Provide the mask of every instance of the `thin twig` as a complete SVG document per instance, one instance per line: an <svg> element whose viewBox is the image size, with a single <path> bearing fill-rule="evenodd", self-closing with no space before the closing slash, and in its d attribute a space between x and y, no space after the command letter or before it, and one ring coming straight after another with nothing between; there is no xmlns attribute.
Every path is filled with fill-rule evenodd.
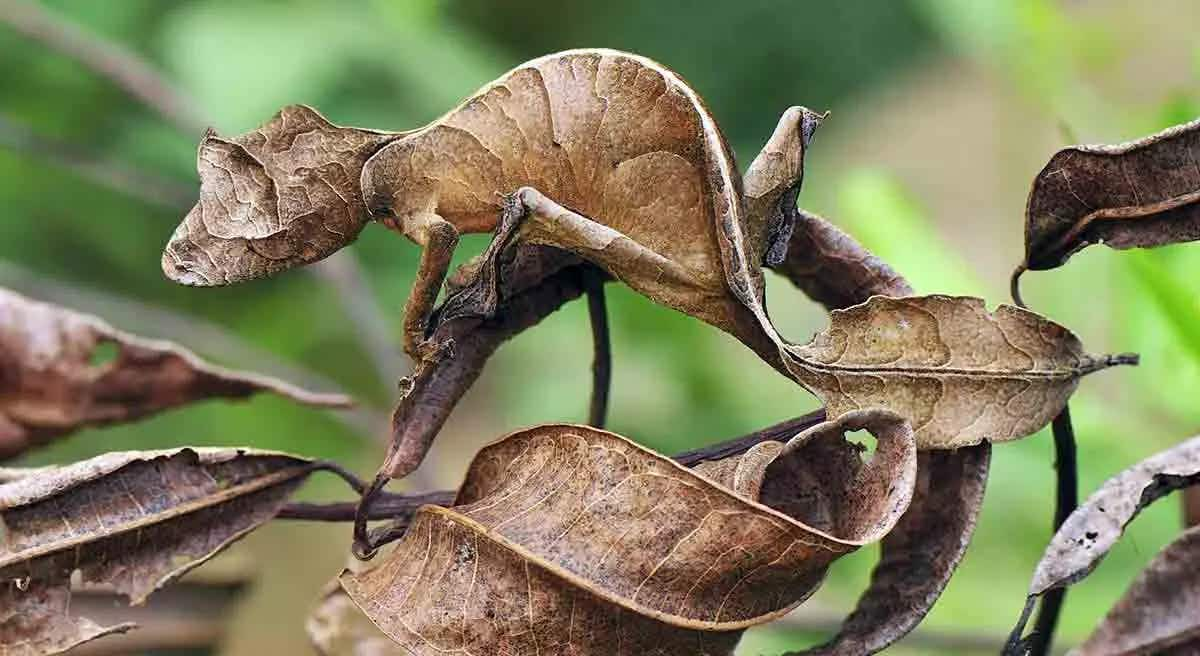
<svg viewBox="0 0 1200 656"><path fill-rule="evenodd" d="M277 517L288 519L312 519L318 521L355 521L355 536L352 549L357 558L369 560L379 548L402 537L416 509L426 503L445 506L452 502L456 493L448 490L410 496L386 493L382 489L390 479L380 474L368 487L357 504L290 505ZM672 459L685 466L692 467L704 461L720 459L740 454L762 441L788 439L797 433L825 420L825 412L823 408L742 436L716 444L676 454ZM390 519L389 525L374 529L369 529L366 523L377 519Z"/></svg>
<svg viewBox="0 0 1200 656"><path fill-rule="evenodd" d="M1076 442L1068 403L1052 421L1052 431L1055 449L1056 493L1053 533L1057 531L1078 505L1078 467ZM1019 644L1030 656L1046 656L1050 651L1067 590L1065 586L1048 591L1041 599L1033 631L1027 639ZM1028 268L1023 262L1013 273L1010 282L1010 289L1014 303L1021 308L1027 307L1020 293L1019 278ZM1026 604L1019 622L1006 647L1006 653L1017 648L1017 644L1032 606L1031 601ZM1136 355L1126 359L1137 364Z"/></svg>
<svg viewBox="0 0 1200 656"><path fill-rule="evenodd" d="M612 365L611 344L604 286L604 276L598 269L590 268L584 271L584 283L588 304L589 317L593 339L592 389L589 410L589 425L602 429L606 423L611 385Z"/></svg>
<svg viewBox="0 0 1200 656"><path fill-rule="evenodd" d="M393 520L410 517L422 505L448 506L453 503L455 492L444 490L412 495L384 493L378 496L370 510L370 520ZM277 519L300 520L331 522L349 522L354 521L357 509L357 502L328 503L327 504L299 503L288 503L276 516Z"/></svg>
<svg viewBox="0 0 1200 656"><path fill-rule="evenodd" d="M785 441L799 433L825 420L826 416L824 407L801 416L778 423L740 437L735 438L716 444L676 454L672 458L681 465L692 467L704 461L717 460L742 453L758 443L770 440Z"/></svg>

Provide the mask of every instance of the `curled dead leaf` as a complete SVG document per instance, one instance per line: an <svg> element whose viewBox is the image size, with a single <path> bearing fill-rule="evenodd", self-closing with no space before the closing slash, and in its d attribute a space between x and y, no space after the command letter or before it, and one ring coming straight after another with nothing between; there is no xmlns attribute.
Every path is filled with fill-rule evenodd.
<svg viewBox="0 0 1200 656"><path fill-rule="evenodd" d="M419 510L404 538L377 568L361 574L343 572L342 585L362 610L396 642L418 654L457 649L519 652L536 644L544 650L571 648L581 654L641 654L730 654L742 628L778 617L808 598L834 559L884 535L907 508L915 475L915 449L907 423L892 413L872 410L852 413L803 432L788 443L762 442L741 456L688 469L613 434L582 426L550 425L518 432L482 450L473 462L453 508L426 506ZM866 465L842 433L867 428L879 439L875 455Z"/></svg>
<svg viewBox="0 0 1200 656"><path fill-rule="evenodd" d="M357 606L335 578L326 585L318 602L310 614L305 625L306 631L313 646L321 656L409 656L409 652L388 638ZM369 571L375 564L350 557L346 569L359 573Z"/></svg>
<svg viewBox="0 0 1200 656"><path fill-rule="evenodd" d="M1053 588L1070 585L1086 577L1119 539L1128 523L1145 507L1168 493L1200 482L1200 437L1194 437L1178 445L1144 460L1108 480L1069 516L1047 547L1036 569L1029 591L1030 596L1040 595Z"/></svg>
<svg viewBox="0 0 1200 656"><path fill-rule="evenodd" d="M881 651L916 627L938 599L967 549L982 504L990 460L990 445L986 443L954 450L925 451L918 454L918 479L912 502L895 527L882 539L880 560L873 571L869 588L862 593L854 610L831 641L802 653L814 656L858 656ZM885 263L845 233L818 216L800 210L785 261L773 267L814 300L830 311L860 304L873 295L904 296L912 293L908 283Z"/></svg>
<svg viewBox="0 0 1200 656"><path fill-rule="evenodd" d="M173 407L206 398L242 398L265 390L310 405L344 407L352 403L343 395L312 393L271 377L220 368L206 363L192 353L170 342L144 339L117 330L99 318L28 299L0 287L0 459L14 456L29 447L87 426L97 426L133 420Z"/></svg>
<svg viewBox="0 0 1200 656"><path fill-rule="evenodd" d="M168 278L185 285L221 285L265 276L319 260L352 243L367 222L366 209L361 198L359 176L367 159L397 134L334 125L310 107L295 105L285 107L261 128L228 140L209 130L198 147L197 166L201 181L200 198L172 236L163 253L162 268Z"/></svg>
<svg viewBox="0 0 1200 656"><path fill-rule="evenodd" d="M1122 656L1140 654L1194 654L1200 646L1200 571L1200 528L1191 528L1155 556L1087 640L1075 653L1079 656Z"/></svg>
<svg viewBox="0 0 1200 656"><path fill-rule="evenodd" d="M909 509L892 530L882 539L880 560L872 573L870 587L862 593L855 608L832 639L824 644L799 653L794 656L860 656L882 651L914 629L924 618L945 588L967 549L982 505L990 460L991 445L984 443L959 449L920 452L918 460L918 483Z"/></svg>
<svg viewBox="0 0 1200 656"><path fill-rule="evenodd" d="M1061 266L1071 255L1092 243L1102 243L1116 249L1157 246L1200 239L1200 173L1194 152L1200 143L1200 121L1193 121L1127 144L1071 147L1057 152L1035 179L1028 199L1025 231L1026 255L1021 269L1042 270Z"/></svg>
<svg viewBox="0 0 1200 656"><path fill-rule="evenodd" d="M1018 439L1043 428L1061 410L1083 375L1117 364L1136 364L1136 355L1092 356L1085 353L1077 337L1065 328L1030 311L1003 304L990 313L979 298L934 295L902 298L874 297L863 304L832 312L830 326L806 345L786 345L786 364L797 380L824 401L830 418L861 407L885 407L910 420L920 449L942 449Z"/></svg>
<svg viewBox="0 0 1200 656"><path fill-rule="evenodd" d="M168 584L274 516L292 492L314 469L313 463L289 455L241 449L182 449L166 451L111 453L63 467L41 469L0 486L0 525L5 529L0 558L0 610L0 645L27 645L20 654L52 654L126 626L102 629L94 622L66 614L72 575L78 570L81 584L103 584L139 605L157 588Z"/></svg>

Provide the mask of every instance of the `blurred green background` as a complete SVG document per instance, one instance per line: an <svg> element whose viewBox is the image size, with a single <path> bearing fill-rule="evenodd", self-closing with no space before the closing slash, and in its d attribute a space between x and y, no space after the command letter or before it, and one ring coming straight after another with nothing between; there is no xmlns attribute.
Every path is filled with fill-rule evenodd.
<svg viewBox="0 0 1200 656"><path fill-rule="evenodd" d="M1008 273L1021 257L1023 207L1029 182L1053 152L1068 143L1125 141L1200 115L1200 50L1194 36L1200 5L1191 0L1130 3L1113 0L935 0L826 2L581 0L277 2L113 0L45 3L50 10L147 58L196 103L191 110L228 135L252 129L285 103L310 103L336 122L395 130L419 126L520 61L563 48L593 46L627 49L659 60L684 75L708 102L743 164L755 154L787 105L833 110L814 143L801 203L847 229L908 277L920 293L966 293L1006 302ZM159 270L160 249L182 215L175 198L195 192L194 149L200 134L182 132L85 67L0 25L0 284L100 314L127 330L175 339L220 362L281 372L303 369L386 411L394 395L331 287L302 271L227 289L188 289L166 282ZM1029 306L1073 328L1093 352L1141 351L1144 365L1088 377L1073 402L1085 494L1114 472L1195 432L1200 419L1200 297L1195 283L1200 246L1119 253L1092 247L1058 271L1024 277ZM817 403L726 336L610 284L615 370L611 428L668 453L716 441L813 409ZM984 640L1007 632L1020 609L1031 571L1049 536L1053 502L1052 442L1047 432L997 448L979 529L964 563L922 630ZM477 446L518 426L584 418L589 387L590 341L584 304L574 303L502 348L450 422L418 479L420 486L453 486ZM331 415L264 397L242 404L205 403L133 425L85 432L25 459L31 463L73 460L103 451L194 444L255 445L344 460L365 474L383 452L372 430L354 430ZM336 575L344 559L350 528L279 522L247 540L262 575L237 615L223 654L307 653L302 621L323 582ZM1138 570L1180 527L1178 504L1165 501L1146 512L1096 573L1070 593L1060 634L1067 643L1083 638ZM371 226L353 249L394 340L418 255L416 246ZM875 549L838 562L825 588L795 614L801 624L845 614L867 582ZM784 334L801 343L824 324L824 313L781 279L769 281L768 306ZM819 642L825 635L764 626L748 632L741 654L770 654ZM151 175L132 186L165 197L155 204L96 182L104 176L128 183L125 166ZM307 498L346 498L337 482L317 481L304 491ZM894 653L951 653L912 638Z"/></svg>

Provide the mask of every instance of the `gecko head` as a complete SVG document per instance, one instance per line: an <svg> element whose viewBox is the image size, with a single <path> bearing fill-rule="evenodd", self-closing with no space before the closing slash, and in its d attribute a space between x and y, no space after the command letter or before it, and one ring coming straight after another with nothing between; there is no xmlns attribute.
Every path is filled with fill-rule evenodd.
<svg viewBox="0 0 1200 656"><path fill-rule="evenodd" d="M365 164L360 175L360 187L363 201L370 217L393 229L399 229L397 223L398 197L405 193L404 174L411 166L407 160L409 151L402 142L397 141L386 145L379 149Z"/></svg>
<svg viewBox="0 0 1200 656"><path fill-rule="evenodd" d="M162 268L167 277L181 284L206 286L221 285L263 277L325 258L354 241L368 220L359 185L362 167L370 156L399 135L334 125L308 106L295 105L284 108L259 129L228 139L208 130L198 147L197 166L201 183L199 200L177 228L163 251Z"/></svg>

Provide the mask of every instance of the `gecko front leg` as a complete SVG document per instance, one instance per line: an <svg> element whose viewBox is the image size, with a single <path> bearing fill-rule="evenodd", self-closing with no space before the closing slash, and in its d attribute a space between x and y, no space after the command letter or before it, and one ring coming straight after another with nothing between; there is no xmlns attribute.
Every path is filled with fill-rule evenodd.
<svg viewBox="0 0 1200 656"><path fill-rule="evenodd" d="M435 357L446 345L430 343L427 338L430 320L459 239L459 232L451 223L434 213L416 215L399 222L399 229L403 234L422 248L421 258L412 289L404 308L403 335L403 347L405 352L417 362Z"/></svg>

